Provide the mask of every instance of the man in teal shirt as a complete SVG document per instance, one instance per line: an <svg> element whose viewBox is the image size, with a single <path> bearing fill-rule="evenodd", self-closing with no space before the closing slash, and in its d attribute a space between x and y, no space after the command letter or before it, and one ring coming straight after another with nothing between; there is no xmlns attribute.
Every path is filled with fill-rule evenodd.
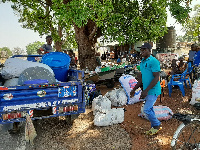
<svg viewBox="0 0 200 150"><path fill-rule="evenodd" d="M137 84L133 89L130 94L131 94L131 97L133 97L135 93L136 88L137 90L143 83L143 90L141 94L141 98L146 100L143 108L143 110L145 114L148 118L151 123L151 129L145 133L151 135L152 135L157 133L161 128L161 124L159 120L156 118L155 113L153 109L153 105L154 105L157 99L158 95L162 94L161 93L161 88L159 80L160 67L160 63L156 58L151 55L151 50L152 46L148 43L144 43L140 48L141 55L143 58L140 63L141 77L139 77L139 80Z"/></svg>

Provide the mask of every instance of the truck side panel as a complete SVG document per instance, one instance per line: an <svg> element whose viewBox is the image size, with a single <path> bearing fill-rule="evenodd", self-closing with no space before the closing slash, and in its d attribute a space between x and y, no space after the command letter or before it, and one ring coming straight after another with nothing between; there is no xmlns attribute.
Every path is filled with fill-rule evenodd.
<svg viewBox="0 0 200 150"><path fill-rule="evenodd" d="M83 88L81 82L64 82L62 83L58 83L50 85L49 84L37 85L17 86L11 87L7 90L0 90L0 124L4 124L4 123L24 121L25 119L25 113L29 113L32 120L59 116L72 115L70 114L85 113L85 102ZM34 116L34 112L41 110L49 110L53 112L45 116Z"/></svg>

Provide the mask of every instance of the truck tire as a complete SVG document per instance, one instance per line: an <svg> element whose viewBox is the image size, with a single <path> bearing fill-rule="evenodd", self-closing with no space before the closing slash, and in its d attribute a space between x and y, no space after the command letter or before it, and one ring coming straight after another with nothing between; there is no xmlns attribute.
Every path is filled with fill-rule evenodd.
<svg viewBox="0 0 200 150"><path fill-rule="evenodd" d="M72 125L74 120L78 118L79 114L74 114L70 115L66 115L65 117L66 123Z"/></svg>
<svg viewBox="0 0 200 150"><path fill-rule="evenodd" d="M85 80L86 84L93 84L95 83L91 80L87 80L86 82Z"/></svg>
<svg viewBox="0 0 200 150"><path fill-rule="evenodd" d="M8 129L9 134L17 134L21 131L20 130L19 126L20 122L14 122L13 124L13 128L9 130Z"/></svg>

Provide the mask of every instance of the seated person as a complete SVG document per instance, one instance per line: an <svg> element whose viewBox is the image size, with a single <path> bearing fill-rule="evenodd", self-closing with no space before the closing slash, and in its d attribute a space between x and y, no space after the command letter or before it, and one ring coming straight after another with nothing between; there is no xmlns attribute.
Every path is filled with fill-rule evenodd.
<svg viewBox="0 0 200 150"><path fill-rule="evenodd" d="M183 62L184 60L184 58L182 57L180 57L179 60L180 61L178 65L178 68L179 72L177 73L182 73L186 70L187 66L187 63Z"/></svg>
<svg viewBox="0 0 200 150"><path fill-rule="evenodd" d="M68 51L64 50L65 53L69 55L71 59L70 64L70 68L76 68L78 66L76 64L74 55L73 50L69 49L71 50L66 50Z"/></svg>
<svg viewBox="0 0 200 150"><path fill-rule="evenodd" d="M169 82L172 76L173 75L178 73L179 72L178 69L177 61L178 60L174 59L172 61L171 67L171 71L168 73L167 78L167 82Z"/></svg>
<svg viewBox="0 0 200 150"><path fill-rule="evenodd" d="M172 69L170 73L172 75L179 73L177 62L176 58L175 60L174 58L172 61L171 67Z"/></svg>

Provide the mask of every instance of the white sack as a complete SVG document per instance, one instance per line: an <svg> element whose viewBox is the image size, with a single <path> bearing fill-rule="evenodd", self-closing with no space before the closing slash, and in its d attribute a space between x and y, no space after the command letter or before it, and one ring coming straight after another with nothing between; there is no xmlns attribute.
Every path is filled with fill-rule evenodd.
<svg viewBox="0 0 200 150"><path fill-rule="evenodd" d="M115 124L122 123L124 120L124 108L115 108L111 109L111 111L109 111L111 114L111 118L112 122L110 123Z"/></svg>
<svg viewBox="0 0 200 150"><path fill-rule="evenodd" d="M8 59L7 59L2 70L1 69L1 73L3 77L3 78L8 79L12 78L19 77L22 72L26 69L30 67L43 67L49 70L53 75L54 77L54 73L53 71L48 65L36 62L28 61L29 60L24 60L17 58L10 58Z"/></svg>
<svg viewBox="0 0 200 150"><path fill-rule="evenodd" d="M97 112L94 118L94 125L99 126L107 126L111 125L111 113L106 112L108 113L103 113Z"/></svg>
<svg viewBox="0 0 200 150"><path fill-rule="evenodd" d="M192 105L194 105L196 103L200 103L200 80L195 80L193 85L192 92L192 97L190 103Z"/></svg>
<svg viewBox="0 0 200 150"><path fill-rule="evenodd" d="M111 108L111 102L107 97L100 95L99 96L94 99L93 99L92 103L92 107L93 115L94 115L98 112L104 113L108 112Z"/></svg>
<svg viewBox="0 0 200 150"><path fill-rule="evenodd" d="M124 120L124 109L122 108L114 108L110 110L106 113L103 113L97 112L94 118L94 125L99 126L107 126L115 124L122 123Z"/></svg>
<svg viewBox="0 0 200 150"><path fill-rule="evenodd" d="M120 81L121 85L123 88L126 94L128 99L127 104L133 104L144 100L142 99L140 99L141 92L142 92L141 88L138 88L135 92L135 93L134 97L130 97L130 93L137 83L138 81L135 79L136 78L130 75L123 75L125 76L121 76L119 79L119 83Z"/></svg>
<svg viewBox="0 0 200 150"><path fill-rule="evenodd" d="M11 78L13 79L9 79L5 81L4 86L6 87L13 86L17 86L18 84L18 82L19 78Z"/></svg>
<svg viewBox="0 0 200 150"><path fill-rule="evenodd" d="M127 97L125 92L123 88L118 88L120 89L115 89L106 93L105 96L111 101L111 105L114 106L120 106L118 107L125 105L126 105L127 101Z"/></svg>

